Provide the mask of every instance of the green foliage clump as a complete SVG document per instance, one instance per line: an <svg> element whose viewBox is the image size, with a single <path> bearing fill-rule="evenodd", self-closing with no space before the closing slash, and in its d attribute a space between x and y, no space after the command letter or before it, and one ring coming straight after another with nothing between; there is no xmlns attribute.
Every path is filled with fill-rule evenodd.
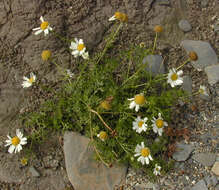
<svg viewBox="0 0 219 190"><path fill-rule="evenodd" d="M182 91L176 88L170 88L166 81L167 75L157 75L154 77L146 71L147 64L142 64L144 58L152 52L149 50L138 46L130 48L129 50L123 50L119 52L114 56L107 54L107 50L112 47L112 43L116 35L110 37L103 54L99 54L95 57L86 61L78 66L80 72L76 78L72 80L66 80L65 84L52 100L48 100L40 109L37 113L33 113L25 122L29 127L34 127L35 131L30 138L36 141L40 141L44 135L55 129L61 131L69 130L78 132L90 138L96 152L96 158L108 166L114 163L122 163L129 164L135 168L141 168L146 171L148 175L153 176L153 170L156 164L160 165L164 174L172 164L167 159L165 155L169 141L164 132L161 136L153 132L152 121L154 117L158 119L158 114L161 113L162 117L167 123L170 122L171 107L175 104L179 97L183 95ZM148 165L142 165L134 155L137 144L143 143L150 149L150 153L153 159ZM138 115L142 118L148 117L147 123L148 127L146 132L137 133L133 128L133 123ZM127 99L133 98L140 94L144 95L145 103L141 105L138 112L129 108L131 101ZM100 136L100 132L105 132L101 140Z"/></svg>

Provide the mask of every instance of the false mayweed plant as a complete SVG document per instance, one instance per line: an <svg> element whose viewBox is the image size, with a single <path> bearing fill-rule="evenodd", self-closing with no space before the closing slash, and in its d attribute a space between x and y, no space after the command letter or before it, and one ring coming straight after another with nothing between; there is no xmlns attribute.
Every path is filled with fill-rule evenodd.
<svg viewBox="0 0 219 190"><path fill-rule="evenodd" d="M85 60L80 63L77 69L78 73L66 74L67 79L60 91L57 92L53 99L49 100L41 107L39 112L28 114L28 119L25 119L26 126L33 127L35 132L30 135L30 141L34 142L38 142L53 130L69 131L75 131L89 138L95 151L96 159L109 167L116 163L128 164L135 168L140 168L146 171L149 176L161 175L168 171L171 161L167 159L166 153L169 140L165 132L171 117L171 108L184 93L179 87L183 82L181 76L184 73L180 69L187 61L181 66L177 68L170 68L169 73L153 76L146 70L147 64L142 63L145 57L155 52L158 35L164 29L160 26L156 26L155 29L156 34L153 48L147 48L141 45L125 50L117 51L115 56L110 56L110 51L113 47L113 43L118 35L121 28L125 26L128 21L128 17L123 13L117 12L108 20L115 23L113 32L110 34L103 51L94 55L89 55L83 40L75 38L75 41L68 44L69 50L73 57ZM50 60L51 52L47 50L42 53L42 60Z"/></svg>

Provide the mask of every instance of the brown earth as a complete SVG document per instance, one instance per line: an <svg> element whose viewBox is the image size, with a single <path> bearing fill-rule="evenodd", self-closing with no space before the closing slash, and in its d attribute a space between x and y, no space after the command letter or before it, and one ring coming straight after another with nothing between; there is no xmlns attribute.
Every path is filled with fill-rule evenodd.
<svg viewBox="0 0 219 190"><path fill-rule="evenodd" d="M59 75L56 68L52 65L42 62L41 55L42 50L50 49L57 59L57 63L66 68L74 68L75 59L69 54L68 49L69 45L61 41L56 37L50 35L46 37L42 35L34 36L32 29L38 27L40 23L39 19L41 15L50 22L55 31L65 38L71 39L75 37L84 39L85 42L90 52L95 52L103 47L104 42L104 38L111 29L113 24L107 20L117 11L125 12L129 18L128 24L120 34L117 43L117 48L127 47L131 44L138 44L143 41L148 47L152 45L154 36L153 27L158 24L162 24L165 30L160 37L158 44L159 53L163 53L167 61L166 65L171 66L178 65L186 58L185 53L179 46L181 40L186 39L202 40L210 42L218 55L219 51L219 42L217 33L214 32L210 26L217 22L212 17L216 15L218 18L219 7L217 6L217 0L209 0L207 8L201 8L200 1L192 0L185 1L181 0L104 0L34 0L0 0L0 7L0 98L0 141L4 141L8 133L14 132L16 128L23 128L18 119L19 113L27 111L33 107L37 107L43 99L47 98L52 95L44 92L37 87L29 89L23 89L21 85L23 76L28 76L31 71L37 74L37 78L44 84L49 84L56 86L59 81ZM188 66L186 72L192 76L194 86L197 89L201 83L206 84L205 80L206 76L202 73L195 72ZM192 24L192 31L187 33L182 32L178 26L179 19L186 19ZM22 155L17 155L13 158L9 155L5 155L6 149L2 147L1 165L7 160L11 163L15 159L18 162ZM34 160L41 162L43 157L47 156L52 150L45 147L41 147L42 151ZM13 186L19 189L19 182L11 180L8 184L6 180L0 187L4 188ZM62 156L59 161L63 163L63 157L61 147L53 140L46 147L59 146L57 152ZM55 171L59 173L65 164L59 164ZM31 183L41 183L30 177ZM42 173L46 173L44 167L39 167ZM55 154L53 158L58 158Z"/></svg>

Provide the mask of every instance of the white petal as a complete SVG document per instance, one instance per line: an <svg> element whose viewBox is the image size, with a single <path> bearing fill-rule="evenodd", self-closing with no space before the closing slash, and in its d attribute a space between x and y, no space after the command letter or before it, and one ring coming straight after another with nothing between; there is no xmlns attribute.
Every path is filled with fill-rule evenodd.
<svg viewBox="0 0 219 190"><path fill-rule="evenodd" d="M132 101L135 100L133 99L135 98L131 98L127 100Z"/></svg>
<svg viewBox="0 0 219 190"><path fill-rule="evenodd" d="M141 107L137 104L136 103L135 111L138 112L140 108Z"/></svg>
<svg viewBox="0 0 219 190"><path fill-rule="evenodd" d="M44 20L42 16L40 18L41 22L44 22Z"/></svg>
<svg viewBox="0 0 219 190"><path fill-rule="evenodd" d="M52 31L53 30L52 27L48 26L48 30Z"/></svg>
<svg viewBox="0 0 219 190"><path fill-rule="evenodd" d="M109 21L113 21L117 19L115 18L117 17L113 16L109 18Z"/></svg>
<svg viewBox="0 0 219 190"><path fill-rule="evenodd" d="M15 146L13 145L11 145L8 150L9 153L13 153L13 152L15 148Z"/></svg>
<svg viewBox="0 0 219 190"><path fill-rule="evenodd" d="M28 81L30 80L28 78L24 76L23 79L23 80Z"/></svg>
<svg viewBox="0 0 219 190"><path fill-rule="evenodd" d="M149 159L152 160L154 159L150 156L152 155L149 155Z"/></svg>
<svg viewBox="0 0 219 190"><path fill-rule="evenodd" d="M32 29L33 31L40 30L42 29L39 27L36 28Z"/></svg>
<svg viewBox="0 0 219 190"><path fill-rule="evenodd" d="M136 157L140 155L140 153L136 153L135 155L134 153L134 157Z"/></svg>
<svg viewBox="0 0 219 190"><path fill-rule="evenodd" d="M148 165L149 163L149 158L147 157L145 157L146 164Z"/></svg>
<svg viewBox="0 0 219 190"><path fill-rule="evenodd" d="M141 147L144 148L145 147L144 142L141 142Z"/></svg>
<svg viewBox="0 0 219 190"><path fill-rule="evenodd" d="M84 44L83 41L83 39L79 39L79 43L78 41L79 44Z"/></svg>
<svg viewBox="0 0 219 190"><path fill-rule="evenodd" d="M44 36L48 35L49 34L49 30L47 29L45 29L44 32Z"/></svg>
<svg viewBox="0 0 219 190"><path fill-rule="evenodd" d="M37 35L43 32L43 30L42 31L41 29L37 31L33 34Z"/></svg>
<svg viewBox="0 0 219 190"><path fill-rule="evenodd" d="M73 50L77 49L77 44L75 42L71 42L71 44L70 49L74 49Z"/></svg>
<svg viewBox="0 0 219 190"><path fill-rule="evenodd" d="M137 104L133 101L132 101L129 106L130 109L133 109L136 105Z"/></svg>
<svg viewBox="0 0 219 190"><path fill-rule="evenodd" d="M181 70L177 72L177 76L178 74L179 76L183 74L183 71Z"/></svg>
<svg viewBox="0 0 219 190"><path fill-rule="evenodd" d="M77 38L75 38L75 41L78 46L79 42Z"/></svg>

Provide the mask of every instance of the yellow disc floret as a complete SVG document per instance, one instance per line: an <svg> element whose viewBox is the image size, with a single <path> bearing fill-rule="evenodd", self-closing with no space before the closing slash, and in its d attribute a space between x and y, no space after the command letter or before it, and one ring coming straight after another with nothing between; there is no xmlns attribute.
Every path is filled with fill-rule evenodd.
<svg viewBox="0 0 219 190"><path fill-rule="evenodd" d="M115 12L114 16L115 16L116 19L122 21L123 22L127 22L128 20L128 16L126 14L119 12Z"/></svg>
<svg viewBox="0 0 219 190"><path fill-rule="evenodd" d="M50 58L52 54L50 50L44 50L41 55L41 56L43 60L44 61L50 60L48 59Z"/></svg>
<svg viewBox="0 0 219 190"><path fill-rule="evenodd" d="M164 125L164 123L162 119L157 119L156 121L156 125L158 128L162 128Z"/></svg>
<svg viewBox="0 0 219 190"><path fill-rule="evenodd" d="M135 103L139 105L143 105L145 103L145 99L144 95L138 94L140 95L136 95L134 99Z"/></svg>
<svg viewBox="0 0 219 190"><path fill-rule="evenodd" d="M197 54L195 53L197 52L192 51L190 52L189 53L189 57L192 61L196 61L198 58Z"/></svg>
<svg viewBox="0 0 219 190"><path fill-rule="evenodd" d="M111 108L111 106L109 102L105 100L103 101L102 101L100 105L103 109L108 110L112 109Z"/></svg>
<svg viewBox="0 0 219 190"><path fill-rule="evenodd" d="M43 30L47 29L47 28L49 24L49 23L45 21L41 23L40 28Z"/></svg>
<svg viewBox="0 0 219 190"><path fill-rule="evenodd" d="M101 131L99 134L99 138L103 140L106 140L108 136L106 132L105 131Z"/></svg>
<svg viewBox="0 0 219 190"><path fill-rule="evenodd" d="M20 143L20 139L16 136L14 137L13 137L11 141L12 145L16 146Z"/></svg>
<svg viewBox="0 0 219 190"><path fill-rule="evenodd" d="M85 47L84 44L78 44L77 49L78 51L82 51Z"/></svg>
<svg viewBox="0 0 219 190"><path fill-rule="evenodd" d="M142 148L141 151L141 156L146 157L148 157L150 153L150 150L147 148Z"/></svg>
<svg viewBox="0 0 219 190"><path fill-rule="evenodd" d="M138 127L141 128L144 123L143 121L139 121L138 123Z"/></svg>
<svg viewBox="0 0 219 190"><path fill-rule="evenodd" d="M158 25L154 27L154 31L158 33L161 33L163 31L163 27L159 25Z"/></svg>
<svg viewBox="0 0 219 190"><path fill-rule="evenodd" d="M32 77L29 79L29 83L31 83L31 85L34 81L34 77Z"/></svg>
<svg viewBox="0 0 219 190"><path fill-rule="evenodd" d="M178 79L178 75L175 73L174 72L171 76L171 79L172 81L176 81Z"/></svg>

